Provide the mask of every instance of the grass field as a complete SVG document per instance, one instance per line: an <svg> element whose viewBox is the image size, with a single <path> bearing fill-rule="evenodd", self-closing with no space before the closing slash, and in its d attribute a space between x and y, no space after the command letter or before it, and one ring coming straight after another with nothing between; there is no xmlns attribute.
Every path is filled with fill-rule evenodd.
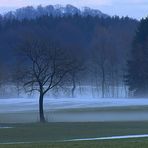
<svg viewBox="0 0 148 148"><path fill-rule="evenodd" d="M131 139L123 140L116 140L100 141L78 142L63 142L59 143L58 141L73 139L84 138L106 137L111 136L131 135L138 134L148 134L148 122L109 122L93 123L89 122L91 123L59 123L33 124L4 124L0 125L3 126L14 127L12 128L4 129L0 129L0 143L27 142L32 142L37 144L7 145L0 145L0 148L10 148L8 147L17 148L21 147L24 148L35 148L42 147L46 148L50 147L55 148L61 147L62 148L66 148L70 147L71 148L76 147L80 148L82 147L87 148L87 147L91 148L99 147L104 148L108 147L110 148L114 147L121 148L138 148L142 147L143 148L148 147L148 138Z"/></svg>
<svg viewBox="0 0 148 148"><path fill-rule="evenodd" d="M148 139L134 139L130 140L124 140L120 141L122 140L103 141L99 142L101 141L95 141L79 142L69 142L67 143L68 142L58 143L47 143L41 144L43 143L37 144L26 144L10 145L0 145L0 148L147 148L148 146Z"/></svg>

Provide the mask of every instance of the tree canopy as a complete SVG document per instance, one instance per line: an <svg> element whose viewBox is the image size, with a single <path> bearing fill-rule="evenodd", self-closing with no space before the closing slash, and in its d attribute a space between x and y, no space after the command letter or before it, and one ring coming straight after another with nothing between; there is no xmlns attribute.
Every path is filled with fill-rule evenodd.
<svg viewBox="0 0 148 148"><path fill-rule="evenodd" d="M131 58L128 62L128 73L126 77L126 81L128 86L129 86L129 90L135 95L133 96L140 97L147 97L148 95L148 18L144 19L142 19L138 28L136 32L135 38L134 38L132 50L131 54Z"/></svg>

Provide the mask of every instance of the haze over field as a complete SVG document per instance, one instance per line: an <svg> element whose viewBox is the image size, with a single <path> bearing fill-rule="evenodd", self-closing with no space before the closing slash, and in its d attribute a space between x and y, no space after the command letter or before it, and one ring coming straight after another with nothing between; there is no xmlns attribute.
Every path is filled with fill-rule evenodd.
<svg viewBox="0 0 148 148"><path fill-rule="evenodd" d="M125 122L134 121L148 121L147 115L148 113L148 99L117 99L119 98L113 99L108 98L104 99L76 98L67 98L53 99L45 98L44 104L45 110L45 116L47 121L52 122L114 122L121 121ZM0 99L0 123L18 123L35 122L39 121L38 110L38 100L35 98L29 98L27 99L23 98L17 99L19 98L13 98L9 99Z"/></svg>

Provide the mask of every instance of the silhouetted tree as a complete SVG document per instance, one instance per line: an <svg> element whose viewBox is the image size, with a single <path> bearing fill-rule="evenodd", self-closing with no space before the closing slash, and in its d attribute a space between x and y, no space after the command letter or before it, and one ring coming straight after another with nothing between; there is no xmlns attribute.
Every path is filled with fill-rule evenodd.
<svg viewBox="0 0 148 148"><path fill-rule="evenodd" d="M109 36L107 31L106 28L102 27L103 28L98 27L96 30L95 35L94 47L93 52L93 60L98 67L99 72L98 73L99 77L100 75L101 80L101 84L102 98L106 97L105 96L106 88L106 79L108 64L108 60L109 60L108 56L109 56L108 52L107 52L110 47L111 49L109 42Z"/></svg>
<svg viewBox="0 0 148 148"><path fill-rule="evenodd" d="M81 78L81 72L85 70L84 65L85 64L81 61L74 59L75 63L75 67L71 70L69 74L70 76L72 88L71 90L71 94L74 99L75 96L75 91L77 87L78 80L82 79Z"/></svg>
<svg viewBox="0 0 148 148"><path fill-rule="evenodd" d="M63 79L70 71L74 69L74 61L72 61L66 53L66 50L60 50L62 49L56 47L55 44L49 43L48 41L42 40L28 40L21 46L23 47L19 49L20 53L19 55L23 57L24 62L22 66L24 78L23 79L24 86L27 92L29 92L38 91L40 95L39 96L39 104L40 122L45 122L44 112L43 105L44 97L47 93L49 91L60 84L60 83Z"/></svg>
<svg viewBox="0 0 148 148"><path fill-rule="evenodd" d="M129 90L133 93L135 97L147 97L148 95L148 18L144 19L142 19L136 33L136 35L133 42L133 48L131 54L131 58L132 59L128 60L128 73L126 76L126 82L129 87Z"/></svg>

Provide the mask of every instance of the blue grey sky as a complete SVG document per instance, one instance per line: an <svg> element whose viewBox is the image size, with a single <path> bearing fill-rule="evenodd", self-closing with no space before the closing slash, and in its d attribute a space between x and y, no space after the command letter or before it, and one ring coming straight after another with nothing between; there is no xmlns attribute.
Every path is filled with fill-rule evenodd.
<svg viewBox="0 0 148 148"><path fill-rule="evenodd" d="M140 19L143 17L146 17L148 14L148 0L0 0L0 12L3 13L9 10L13 10L16 8L22 7L24 6L31 5L36 6L41 4L43 6L51 4L63 4L61 5L71 4L80 8L86 6L97 9L101 10L101 11L110 15L128 16L131 17L135 18Z"/></svg>

